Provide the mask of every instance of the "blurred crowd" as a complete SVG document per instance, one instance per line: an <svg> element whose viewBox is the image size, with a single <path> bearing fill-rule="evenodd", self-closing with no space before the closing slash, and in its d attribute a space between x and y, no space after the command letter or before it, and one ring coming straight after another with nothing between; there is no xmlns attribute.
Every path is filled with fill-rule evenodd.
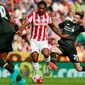
<svg viewBox="0 0 85 85"><path fill-rule="evenodd" d="M76 11L83 11L85 14L85 0L44 0L47 4L47 12L53 17L55 25L57 22L58 24L67 19L72 20L73 20L73 16ZM22 22L26 19L27 15L36 10L37 8L37 3L42 0L0 0L0 2L2 2L6 7L9 13L13 18L15 23L17 23L14 26L16 30L17 31L20 26L21 26ZM15 34L14 40L13 43L13 48L16 52L16 50L21 51L27 52L30 51L30 38L31 28L27 27L23 30L23 35L22 37L18 35ZM49 43L50 50L52 46L54 46L58 45L58 40L61 38L58 36L48 27ZM84 50L85 44L85 33L81 33L78 37L76 42L76 46L79 47ZM84 27L85 29L85 17L82 21L82 23L81 23Z"/></svg>

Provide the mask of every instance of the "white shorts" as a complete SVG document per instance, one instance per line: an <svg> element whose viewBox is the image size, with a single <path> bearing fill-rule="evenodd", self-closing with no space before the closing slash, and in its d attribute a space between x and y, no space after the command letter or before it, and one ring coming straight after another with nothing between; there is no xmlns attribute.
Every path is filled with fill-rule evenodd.
<svg viewBox="0 0 85 85"><path fill-rule="evenodd" d="M30 40L31 53L35 51L39 53L40 52L41 52L43 48L48 48L49 46L48 45L48 41L37 41L33 39Z"/></svg>

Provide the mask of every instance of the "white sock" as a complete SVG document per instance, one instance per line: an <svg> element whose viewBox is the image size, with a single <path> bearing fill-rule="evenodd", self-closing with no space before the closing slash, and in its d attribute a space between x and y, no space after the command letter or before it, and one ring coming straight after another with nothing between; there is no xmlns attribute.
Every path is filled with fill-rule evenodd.
<svg viewBox="0 0 85 85"><path fill-rule="evenodd" d="M34 69L35 75L39 75L39 63L38 62L36 63L33 62L32 64Z"/></svg>
<svg viewBox="0 0 85 85"><path fill-rule="evenodd" d="M49 63L51 58L50 59L50 55L48 58L45 58L45 62Z"/></svg>

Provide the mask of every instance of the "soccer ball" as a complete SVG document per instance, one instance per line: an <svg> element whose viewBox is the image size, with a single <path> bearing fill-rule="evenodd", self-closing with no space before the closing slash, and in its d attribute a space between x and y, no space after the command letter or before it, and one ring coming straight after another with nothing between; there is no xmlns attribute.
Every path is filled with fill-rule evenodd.
<svg viewBox="0 0 85 85"><path fill-rule="evenodd" d="M42 76L38 75L40 76L33 76L32 79L33 83L37 84L41 84L43 81L43 80Z"/></svg>

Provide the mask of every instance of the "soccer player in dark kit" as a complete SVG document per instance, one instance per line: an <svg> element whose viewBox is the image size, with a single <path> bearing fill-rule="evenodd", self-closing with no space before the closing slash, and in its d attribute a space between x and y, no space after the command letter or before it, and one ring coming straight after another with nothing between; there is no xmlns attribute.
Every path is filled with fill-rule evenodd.
<svg viewBox="0 0 85 85"><path fill-rule="evenodd" d="M15 30L11 24L10 23L10 22L14 22L13 21L10 16L5 7L3 7L5 6L0 3L0 67L4 68L9 71L11 75L9 76L11 77L10 80L11 78L10 85L13 85L15 82L16 80L16 85L25 85L26 83L25 79L20 76L19 74L19 70L15 69L14 66L11 61L7 59L7 56L9 52L13 51L12 46L12 42L14 37L15 31Z"/></svg>
<svg viewBox="0 0 85 85"><path fill-rule="evenodd" d="M83 26L79 23L81 23L83 16L84 18L84 13L82 12L76 12L74 16L74 17L73 21L66 20L58 25L57 28L61 28L62 32L62 34L66 34L70 35L66 38L62 38L58 41L59 45L59 47L52 48L50 55L51 55L51 62L54 62L55 64L56 60L56 55L58 54L59 55L63 55L68 56L71 62L73 62L74 65L77 71L82 72L80 71L85 71L85 66L81 66L79 62L79 60L75 46L76 45L74 45L78 35L82 32L84 31Z"/></svg>

